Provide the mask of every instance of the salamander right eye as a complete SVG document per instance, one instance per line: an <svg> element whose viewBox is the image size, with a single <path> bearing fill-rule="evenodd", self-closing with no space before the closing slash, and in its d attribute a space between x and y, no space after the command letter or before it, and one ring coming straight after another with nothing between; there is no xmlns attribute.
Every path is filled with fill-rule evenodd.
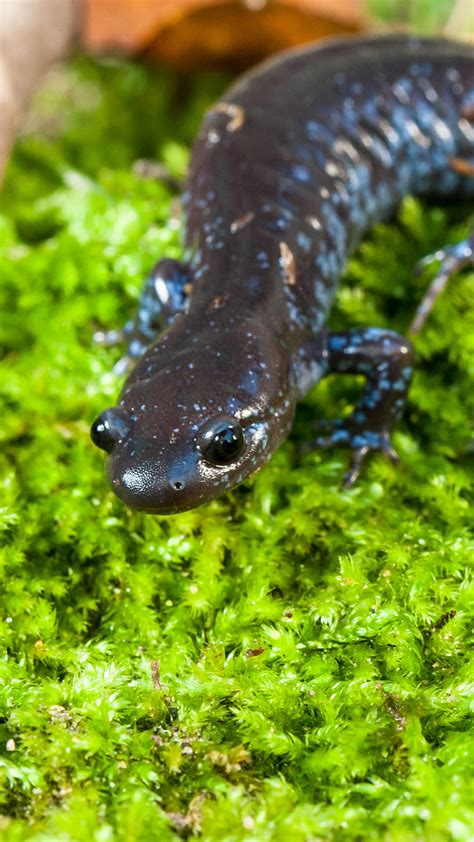
<svg viewBox="0 0 474 842"><path fill-rule="evenodd" d="M105 410L101 413L92 425L90 433L93 443L99 448L109 453L112 451L116 443L126 437L131 428L131 420L129 414L124 410L118 407L114 407Z"/></svg>
<svg viewBox="0 0 474 842"><path fill-rule="evenodd" d="M243 431L239 423L234 419L222 419L216 424L212 425L207 428L201 438L198 448L202 453L205 459L210 462L217 465L225 465L237 460L243 452L245 445L245 439Z"/></svg>

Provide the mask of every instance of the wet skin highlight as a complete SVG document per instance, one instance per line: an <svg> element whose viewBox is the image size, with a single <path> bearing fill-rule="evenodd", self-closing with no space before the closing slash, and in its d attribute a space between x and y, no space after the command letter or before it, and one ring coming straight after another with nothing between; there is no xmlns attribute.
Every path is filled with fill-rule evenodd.
<svg viewBox="0 0 474 842"><path fill-rule="evenodd" d="M260 468L289 434L297 402L327 373L365 374L366 387L352 415L331 423L326 434L312 440L312 446L345 446L352 452L345 485L353 484L369 451L379 450L396 460L390 435L403 409L414 366L410 340L386 329L372 328L332 334L325 325L339 278L348 257L371 223L389 217L404 196L411 193L442 198L474 196L474 48L446 40L394 37L334 40L281 54L240 78L206 115L193 148L183 199L185 219L185 261L163 259L146 280L135 318L116 336L127 341L126 363L133 365L116 406L104 411L91 428L92 440L106 452L106 473L113 491L130 507L157 514L169 514L190 509L223 494ZM473 237L438 252L439 272L415 315L411 332L418 332L451 273L473 262Z"/></svg>

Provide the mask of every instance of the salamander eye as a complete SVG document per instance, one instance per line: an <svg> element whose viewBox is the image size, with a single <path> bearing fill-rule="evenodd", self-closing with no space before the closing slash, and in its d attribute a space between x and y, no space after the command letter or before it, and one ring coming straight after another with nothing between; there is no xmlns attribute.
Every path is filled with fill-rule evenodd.
<svg viewBox="0 0 474 842"><path fill-rule="evenodd" d="M236 421L225 422L219 427L215 426L207 431L199 448L202 452L206 460L218 465L224 465L237 460L240 456L244 448L245 440L242 428Z"/></svg>
<svg viewBox="0 0 474 842"><path fill-rule="evenodd" d="M129 415L125 410L118 407L114 407L105 410L101 413L92 425L90 433L93 443L101 449L109 453L113 450L115 443L126 437L130 430L131 426L131 419Z"/></svg>

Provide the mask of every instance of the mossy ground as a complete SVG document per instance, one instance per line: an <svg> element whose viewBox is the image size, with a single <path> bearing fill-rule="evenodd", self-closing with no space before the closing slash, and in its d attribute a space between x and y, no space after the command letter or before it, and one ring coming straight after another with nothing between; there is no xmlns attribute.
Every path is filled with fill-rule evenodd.
<svg viewBox="0 0 474 842"><path fill-rule="evenodd" d="M417 342L417 370L406 412L394 439L402 459L398 468L375 456L357 486L345 492L339 487L347 456L340 451L295 455L309 419L347 412L361 385L349 378L330 378L300 406L293 435L263 471L231 494L196 511L166 519L131 513L106 489L101 457L88 438L91 419L115 399L120 384L110 370L120 352L95 347L91 337L97 327L118 327L131 313L147 270L161 255L180 256L178 224L170 221L173 198L163 186L134 176L131 162L141 156L163 159L177 172L184 170L188 145L207 103L220 91L225 80L215 77L189 83L126 64L76 61L40 99L30 136L19 142L7 178L1 223L3 241L1 342L5 355L0 386L2 398L1 703L0 754L3 839L67 842L173 840L199 832L209 842L335 840L471 840L474 817L472 778L474 747L468 735L473 669L468 650L472 595L469 575L473 549L469 500L473 474L473 451L469 444L469 420L473 415L473 274L466 272L450 285ZM429 280L411 276L416 259L447 242L461 238L469 226L467 208L428 208L408 199L392 226L377 226L349 266L331 322L334 326L383 325L404 331Z"/></svg>

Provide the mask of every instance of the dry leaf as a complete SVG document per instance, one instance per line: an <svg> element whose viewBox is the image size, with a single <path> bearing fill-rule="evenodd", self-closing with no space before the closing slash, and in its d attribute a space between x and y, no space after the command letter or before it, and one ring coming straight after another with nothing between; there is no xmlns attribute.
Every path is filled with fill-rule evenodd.
<svg viewBox="0 0 474 842"><path fill-rule="evenodd" d="M327 36L359 31L363 24L362 3L358 0L87 0L87 11L85 36L86 44L93 50L113 49L123 52L144 52L147 58L181 69L190 69L206 65L245 66L254 63L263 57L280 49Z"/></svg>

